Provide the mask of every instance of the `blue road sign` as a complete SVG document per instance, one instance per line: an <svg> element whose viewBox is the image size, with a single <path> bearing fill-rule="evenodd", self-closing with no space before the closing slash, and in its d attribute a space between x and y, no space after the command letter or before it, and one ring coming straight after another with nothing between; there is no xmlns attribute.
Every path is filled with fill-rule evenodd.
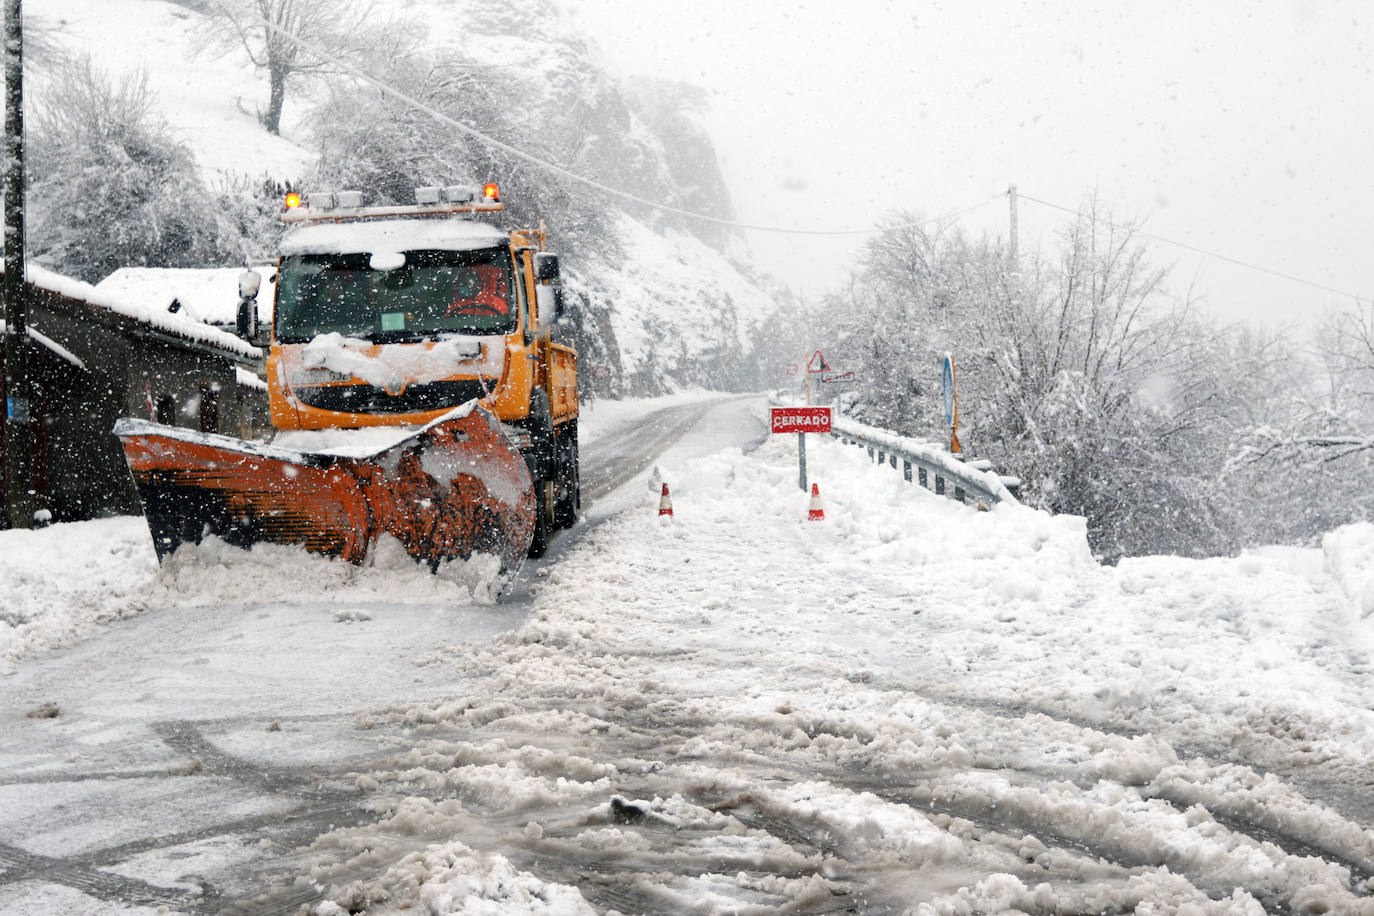
<svg viewBox="0 0 1374 916"><path fill-rule="evenodd" d="M955 400L954 377L954 368L952 355L947 354L944 360L942 381L944 413L947 425L952 425L954 421Z"/></svg>

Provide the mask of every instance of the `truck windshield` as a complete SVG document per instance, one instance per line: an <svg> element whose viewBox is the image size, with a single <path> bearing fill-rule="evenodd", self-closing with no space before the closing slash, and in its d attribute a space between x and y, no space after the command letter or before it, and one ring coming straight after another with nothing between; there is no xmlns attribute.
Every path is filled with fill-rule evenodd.
<svg viewBox="0 0 1374 916"><path fill-rule="evenodd" d="M373 270L369 253L286 256L280 263L275 310L275 336L282 343L307 342L317 335L334 332L379 343L418 341L450 334L505 334L514 331L517 323L510 254L505 247L472 251L425 250L405 252L405 264L393 270Z"/></svg>

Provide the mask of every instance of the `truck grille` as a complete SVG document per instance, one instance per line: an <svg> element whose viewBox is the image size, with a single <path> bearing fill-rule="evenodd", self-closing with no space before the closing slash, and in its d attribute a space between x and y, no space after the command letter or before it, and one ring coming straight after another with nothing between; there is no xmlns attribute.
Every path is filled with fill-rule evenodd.
<svg viewBox="0 0 1374 916"><path fill-rule="evenodd" d="M312 407L330 411L360 413L406 413L426 411L458 406L470 400L483 397L487 393L481 381L475 380L462 380L410 385L401 394L392 396L383 389L367 385L342 385L294 388L293 392L297 399Z"/></svg>

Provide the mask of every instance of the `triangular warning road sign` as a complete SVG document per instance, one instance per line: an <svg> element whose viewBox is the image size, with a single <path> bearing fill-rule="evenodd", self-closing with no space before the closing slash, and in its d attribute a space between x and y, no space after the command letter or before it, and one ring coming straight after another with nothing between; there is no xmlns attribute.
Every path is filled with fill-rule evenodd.
<svg viewBox="0 0 1374 916"><path fill-rule="evenodd" d="M830 366L818 348L808 360L806 366L808 372L823 372L832 371Z"/></svg>

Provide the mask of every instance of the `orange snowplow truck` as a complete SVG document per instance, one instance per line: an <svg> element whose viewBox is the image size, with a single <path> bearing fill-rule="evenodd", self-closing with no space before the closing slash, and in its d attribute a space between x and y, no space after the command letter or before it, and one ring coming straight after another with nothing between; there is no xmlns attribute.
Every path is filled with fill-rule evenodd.
<svg viewBox="0 0 1374 916"><path fill-rule="evenodd" d="M547 251L545 228L502 231L481 218L503 209L494 184L481 188L418 188L414 206L363 206L360 192L326 192L288 198L278 269L267 372L271 421L277 432L271 443L250 442L127 418L116 424L161 560L183 543L213 534L233 544L286 543L360 563L383 534L396 538L414 558L433 564L484 553L499 557L503 573L512 577L525 556L542 556L554 528L572 525L579 510L577 352L555 338L563 303L557 256ZM255 283L241 285L240 331L255 337Z"/></svg>

